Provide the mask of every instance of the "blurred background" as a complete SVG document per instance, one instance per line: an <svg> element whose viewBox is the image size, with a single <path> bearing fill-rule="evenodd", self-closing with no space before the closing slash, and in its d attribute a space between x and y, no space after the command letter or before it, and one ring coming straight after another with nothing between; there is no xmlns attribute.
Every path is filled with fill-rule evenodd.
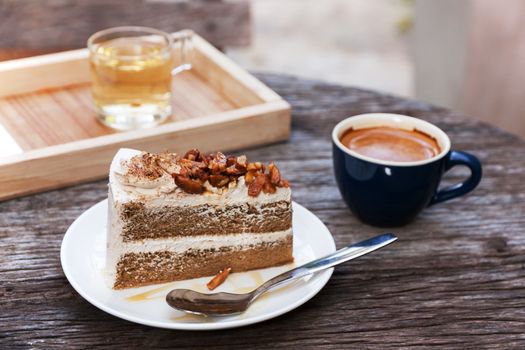
<svg viewBox="0 0 525 350"><path fill-rule="evenodd" d="M236 48L227 51L232 58L249 69L259 71L283 72L313 79L320 79L336 83L385 91L404 96L414 96L413 83L414 69L409 52L409 34L413 19L414 2L403 0L326 0L322 1L310 0L252 0L252 38L250 47Z"/></svg>
<svg viewBox="0 0 525 350"><path fill-rule="evenodd" d="M0 59L4 60L84 46L89 34L107 27L130 24L151 26L168 31L191 27L244 67L252 71L283 73L402 95L446 107L485 121L525 137L525 68L525 25L525 0L322 0L92 0L0 0Z"/></svg>

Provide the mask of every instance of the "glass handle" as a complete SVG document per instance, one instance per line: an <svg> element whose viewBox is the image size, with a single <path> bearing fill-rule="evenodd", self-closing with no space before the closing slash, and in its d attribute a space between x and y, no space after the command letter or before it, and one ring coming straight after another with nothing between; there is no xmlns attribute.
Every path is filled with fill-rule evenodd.
<svg viewBox="0 0 525 350"><path fill-rule="evenodd" d="M191 30L186 30L174 33L173 32L172 36L174 44L178 46L180 58L180 64L172 70L171 74L173 76L183 71L190 70L192 66L188 59L189 53L191 49L193 33Z"/></svg>

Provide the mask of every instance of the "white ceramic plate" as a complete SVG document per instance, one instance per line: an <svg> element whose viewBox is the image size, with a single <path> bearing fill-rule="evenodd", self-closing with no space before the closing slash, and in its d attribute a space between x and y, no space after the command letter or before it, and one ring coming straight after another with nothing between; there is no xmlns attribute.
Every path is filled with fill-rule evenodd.
<svg viewBox="0 0 525 350"><path fill-rule="evenodd" d="M209 277L117 291L111 289L104 275L107 213L107 199L95 205L79 216L66 232L61 247L61 262L65 275L75 290L90 303L110 314L126 320L154 327L187 330L205 330L229 328L243 326L274 318L298 307L316 295L327 282L332 274L333 268L275 289L265 294L255 301L246 312L240 315L227 317L206 317L191 315L172 309L165 301L165 295L173 288L187 288L205 292ZM293 202L294 263L283 266L233 274L219 287L214 291L222 291L242 293L253 289L270 278L287 270L335 251L335 244L331 234L324 224L312 213L300 205Z"/></svg>

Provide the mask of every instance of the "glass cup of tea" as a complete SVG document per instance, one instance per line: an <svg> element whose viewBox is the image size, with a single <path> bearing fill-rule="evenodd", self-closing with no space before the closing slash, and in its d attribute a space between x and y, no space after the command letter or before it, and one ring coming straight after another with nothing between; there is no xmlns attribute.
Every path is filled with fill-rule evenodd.
<svg viewBox="0 0 525 350"><path fill-rule="evenodd" d="M152 28L132 26L112 28L100 31L94 34L89 38L87 43L90 54L90 65L92 84L92 93L98 119L105 124L115 129L126 130L153 127L167 119L171 114L171 95L172 75L192 67L186 61L188 40L192 38L190 32L180 32L180 35L172 35Z"/></svg>

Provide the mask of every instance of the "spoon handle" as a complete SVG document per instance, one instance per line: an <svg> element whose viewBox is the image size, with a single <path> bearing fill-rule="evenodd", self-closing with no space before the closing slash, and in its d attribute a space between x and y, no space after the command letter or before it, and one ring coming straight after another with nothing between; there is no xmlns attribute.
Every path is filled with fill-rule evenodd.
<svg viewBox="0 0 525 350"><path fill-rule="evenodd" d="M298 267L283 273L269 280L263 284L254 291L254 299L258 296L274 286L312 274L356 258L381 248L397 240L397 237L391 233L386 233L345 247L327 256L317 259Z"/></svg>

